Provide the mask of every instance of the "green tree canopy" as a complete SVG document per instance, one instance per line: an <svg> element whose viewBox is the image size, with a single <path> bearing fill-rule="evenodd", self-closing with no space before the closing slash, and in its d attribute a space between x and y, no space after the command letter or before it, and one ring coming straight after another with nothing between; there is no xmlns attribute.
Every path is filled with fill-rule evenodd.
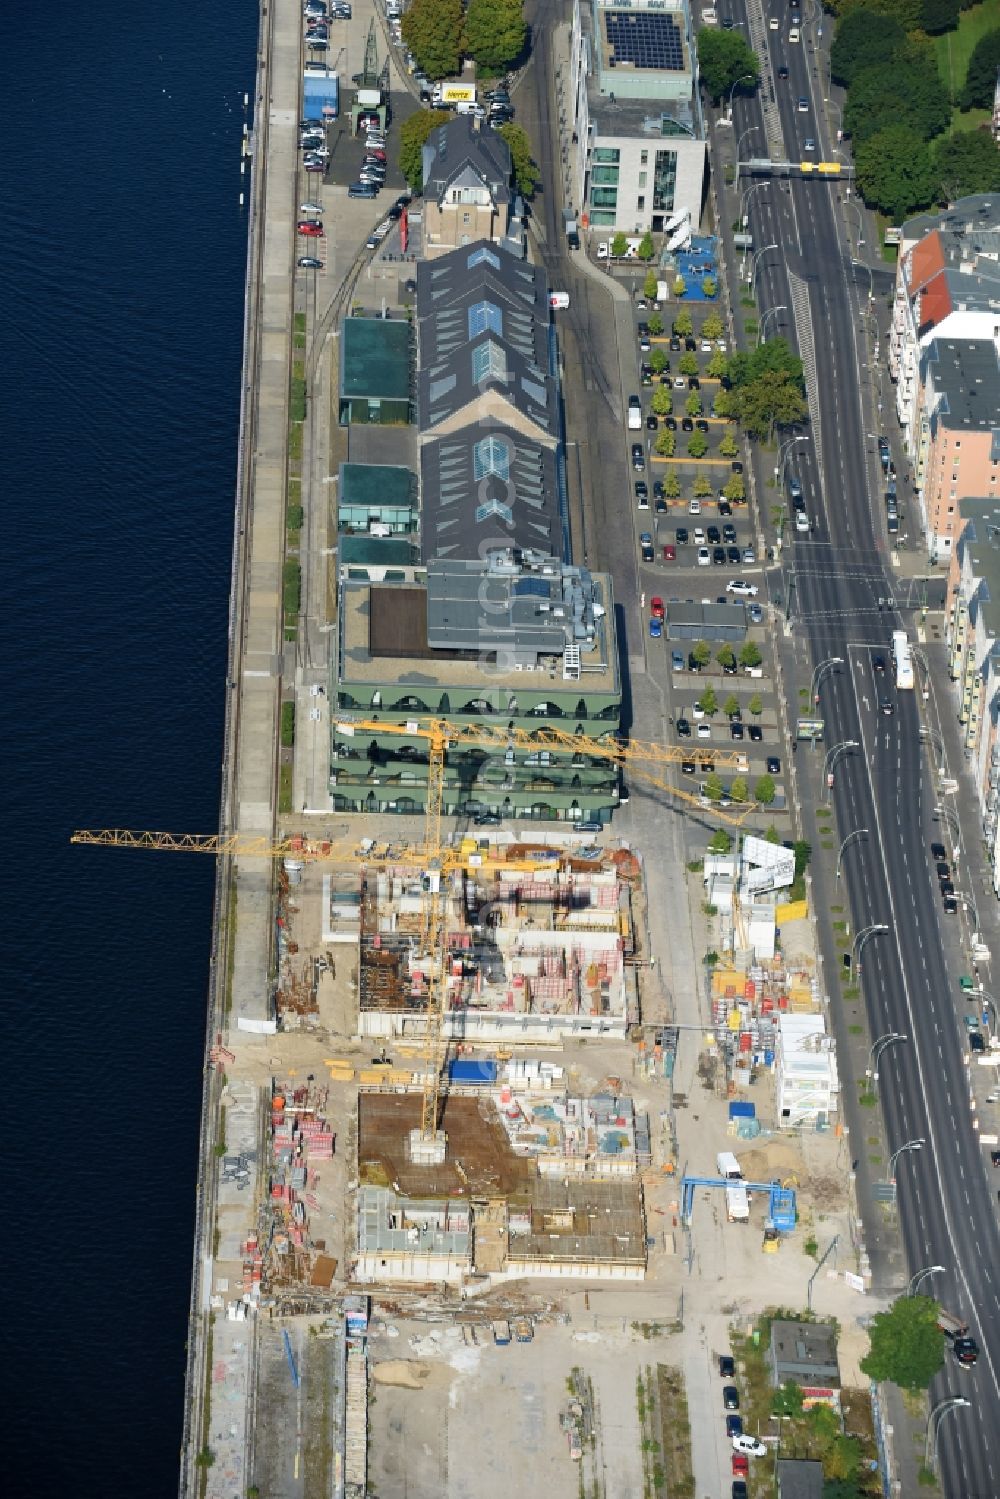
<svg viewBox="0 0 1000 1499"><path fill-rule="evenodd" d="M922 9L921 24L924 31L931 35L936 35L957 27L960 10L960 0L922 0Z"/></svg>
<svg viewBox="0 0 1000 1499"><path fill-rule="evenodd" d="M753 381L738 390L736 406L738 417L746 432L760 440L769 440L777 427L787 427L803 422L807 416L807 404L799 385L786 374L776 371L766 371Z"/></svg>
<svg viewBox="0 0 1000 1499"><path fill-rule="evenodd" d="M869 1328L870 1350L860 1362L861 1370L875 1382L890 1381L909 1391L925 1391L943 1363L943 1336L937 1325L938 1305L930 1297L919 1296L897 1298L888 1311L876 1314Z"/></svg>
<svg viewBox="0 0 1000 1499"><path fill-rule="evenodd" d="M704 794L711 802L718 802L721 798L723 789L721 778L716 772L712 772L706 778L704 785Z"/></svg>
<svg viewBox="0 0 1000 1499"><path fill-rule="evenodd" d="M701 416L702 412L702 400L699 391L692 391L687 398L685 404L685 411L688 416L695 418Z"/></svg>
<svg viewBox="0 0 1000 1499"><path fill-rule="evenodd" d="M711 853L724 856L730 852L732 845L732 838L724 829L719 829L714 833L709 841L708 848Z"/></svg>
<svg viewBox="0 0 1000 1499"><path fill-rule="evenodd" d="M738 661L741 667L755 668L761 665L763 657L758 645L752 641L746 641L739 652Z"/></svg>
<svg viewBox="0 0 1000 1499"><path fill-rule="evenodd" d="M701 329L702 336L707 339L714 340L722 337L724 330L723 322L719 312L713 309L704 318Z"/></svg>
<svg viewBox="0 0 1000 1499"><path fill-rule="evenodd" d="M700 78L713 100L717 101L744 77L748 81L741 85L741 90L751 91L759 78L759 62L756 54L738 31L704 27L698 31L696 39Z"/></svg>
<svg viewBox="0 0 1000 1499"><path fill-rule="evenodd" d="M904 30L893 17L871 13L869 9L858 9L843 18L838 24L830 55L832 76L836 82L849 86L858 72L877 65L889 65L902 50L906 37Z"/></svg>
<svg viewBox="0 0 1000 1499"><path fill-rule="evenodd" d="M932 143L932 153L935 171L939 182L939 193L942 200L948 202L968 194L1000 192L1000 150L988 130L956 131Z"/></svg>
<svg viewBox="0 0 1000 1499"><path fill-rule="evenodd" d="M719 449L720 456L731 459L736 458L738 451L738 446L736 440L730 431L726 431L720 442Z"/></svg>
<svg viewBox="0 0 1000 1499"><path fill-rule="evenodd" d="M680 497L681 490L679 479L675 471L671 469L667 473L663 481L665 497L669 499L675 499Z"/></svg>
<svg viewBox="0 0 1000 1499"><path fill-rule="evenodd" d="M401 21L403 40L413 54L419 68L431 79L440 79L456 74L461 63L463 30L465 19L462 0L412 0Z"/></svg>
<svg viewBox="0 0 1000 1499"><path fill-rule="evenodd" d="M730 794L733 801L739 803L745 803L749 798L749 788L747 779L742 776L737 776L731 783L730 790Z"/></svg>
<svg viewBox="0 0 1000 1499"><path fill-rule="evenodd" d="M697 641L692 649L691 654L698 665L702 667L706 666L711 660L711 649L706 641Z"/></svg>
<svg viewBox="0 0 1000 1499"><path fill-rule="evenodd" d="M708 717L712 717L718 712L718 703L717 696L714 689L709 685L700 695L700 704L705 713Z"/></svg>
<svg viewBox="0 0 1000 1499"><path fill-rule="evenodd" d="M757 779L754 788L754 798L760 805L769 806L774 802L776 791L776 786L773 778L769 775L764 775Z"/></svg>
<svg viewBox="0 0 1000 1499"><path fill-rule="evenodd" d="M937 185L935 167L929 149L914 138L906 123L887 127L857 147L855 155L857 183L866 202L888 214L894 222L900 222L917 209L926 207L935 200Z"/></svg>
<svg viewBox="0 0 1000 1499"><path fill-rule="evenodd" d="M942 132L951 121L951 101L937 73L917 64L905 64L897 61L889 71L882 65L867 68L857 73L850 88L844 111L844 129L852 134L857 146L890 126L906 126L913 135L925 141Z"/></svg>
<svg viewBox="0 0 1000 1499"><path fill-rule="evenodd" d="M743 476L738 474L733 474L724 487L723 493L730 502L737 503L741 502L745 499L746 491Z"/></svg>
<svg viewBox="0 0 1000 1499"><path fill-rule="evenodd" d="M647 299L655 299L657 294L658 281L655 269L650 268L646 274L643 285L643 296Z"/></svg>
<svg viewBox="0 0 1000 1499"><path fill-rule="evenodd" d="M698 375L699 366L697 356L692 352L686 352L680 356L678 363L678 370L680 374L689 377Z"/></svg>
<svg viewBox="0 0 1000 1499"><path fill-rule="evenodd" d="M681 307L673 321L673 333L680 337L686 337L693 334L693 318L690 309Z"/></svg>
<svg viewBox="0 0 1000 1499"><path fill-rule="evenodd" d="M693 493L696 498L706 498L712 495L713 491L713 485L704 472L699 472L694 480L693 487Z"/></svg>
<svg viewBox="0 0 1000 1499"><path fill-rule="evenodd" d="M650 314L648 321L648 330L651 336L657 337L662 334L664 326L663 319L660 313L655 311Z"/></svg>
<svg viewBox="0 0 1000 1499"><path fill-rule="evenodd" d="M688 453L691 458L698 459L704 457L708 447L708 440L703 432L696 430L690 434L688 445Z"/></svg>
<svg viewBox="0 0 1000 1499"><path fill-rule="evenodd" d="M448 112L436 110L418 110L404 121L400 133L400 150L399 159L400 169L413 192L420 192L422 188L422 149L430 134L450 119Z"/></svg>
<svg viewBox="0 0 1000 1499"><path fill-rule="evenodd" d="M480 68L495 73L502 72L519 59L525 50L527 31L523 10L523 0L469 0L465 19L464 50L473 57Z"/></svg>
<svg viewBox="0 0 1000 1499"><path fill-rule="evenodd" d="M653 391L650 402L652 412L658 416L665 416L671 414L672 408L672 397L668 386L658 385Z"/></svg>
<svg viewBox="0 0 1000 1499"><path fill-rule="evenodd" d="M653 373L660 374L669 368L669 358L662 348L657 348L652 350L649 361Z"/></svg>
<svg viewBox="0 0 1000 1499"><path fill-rule="evenodd" d="M964 109L992 107L997 74L1000 64L1000 28L985 33L979 40L971 53L967 69L966 78L960 101Z"/></svg>
<svg viewBox="0 0 1000 1499"><path fill-rule="evenodd" d="M614 259L619 259L625 256L628 246L627 238L623 231L617 231L611 239L610 254Z"/></svg>
<svg viewBox="0 0 1000 1499"><path fill-rule="evenodd" d="M786 376L804 392L804 379L802 362L784 337L776 337L761 344L751 352L739 352L733 355L729 362L729 374L734 386L738 388L751 383L767 372L775 372Z"/></svg>
<svg viewBox="0 0 1000 1499"><path fill-rule="evenodd" d="M539 177L537 166L532 157L530 141L524 129L515 123L510 122L500 126L498 132L510 148L516 188L526 199L533 196Z"/></svg>
<svg viewBox="0 0 1000 1499"><path fill-rule="evenodd" d="M716 653L716 661L723 667L735 665L735 653L731 644L725 642Z"/></svg>
<svg viewBox="0 0 1000 1499"><path fill-rule="evenodd" d="M637 250L637 254L640 260L648 263L652 260L655 254L655 248L651 231L647 230L641 239Z"/></svg>
<svg viewBox="0 0 1000 1499"><path fill-rule="evenodd" d="M666 427L661 427L657 434L654 444L654 451L659 456L668 458L674 455L676 444L675 432Z"/></svg>

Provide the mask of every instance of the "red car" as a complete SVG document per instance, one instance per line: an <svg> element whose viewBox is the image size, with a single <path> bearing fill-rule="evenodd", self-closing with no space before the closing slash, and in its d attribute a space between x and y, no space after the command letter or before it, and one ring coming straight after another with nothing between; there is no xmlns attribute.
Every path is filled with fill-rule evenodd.
<svg viewBox="0 0 1000 1499"><path fill-rule="evenodd" d="M316 220L304 220L297 223L297 231L300 235L317 237L323 235L324 231L322 221Z"/></svg>
<svg viewBox="0 0 1000 1499"><path fill-rule="evenodd" d="M671 562L676 560L676 547L672 544L668 544L663 547L663 560L666 561Z"/></svg>
<svg viewBox="0 0 1000 1499"><path fill-rule="evenodd" d="M732 1460L732 1473L736 1476L746 1476L749 1472L749 1459L745 1454L739 1453L733 1453Z"/></svg>
<svg viewBox="0 0 1000 1499"><path fill-rule="evenodd" d="M662 621L665 617L665 608L663 600L658 596L653 596L650 601L650 607L651 617Z"/></svg>

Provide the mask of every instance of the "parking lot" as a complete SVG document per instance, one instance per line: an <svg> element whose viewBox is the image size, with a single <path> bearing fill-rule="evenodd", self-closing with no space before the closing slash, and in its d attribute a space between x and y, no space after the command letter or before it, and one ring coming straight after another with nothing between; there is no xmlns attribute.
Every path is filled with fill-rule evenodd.
<svg viewBox="0 0 1000 1499"><path fill-rule="evenodd" d="M723 807L754 799L765 813L785 810L783 741L765 628L769 606L755 523L747 501L742 440L728 404L728 348L719 314L711 301L691 304L642 295L635 298L636 388L628 394L625 438L632 476L631 504L646 638L646 670L660 685L669 705L668 732L676 746L691 749L677 780L684 790ZM740 756L734 771L716 775L712 761L698 751L734 749Z"/></svg>

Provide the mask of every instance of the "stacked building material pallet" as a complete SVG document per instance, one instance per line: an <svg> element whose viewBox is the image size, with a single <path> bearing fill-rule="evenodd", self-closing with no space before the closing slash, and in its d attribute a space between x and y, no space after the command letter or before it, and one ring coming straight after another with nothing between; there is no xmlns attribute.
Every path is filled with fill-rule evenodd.
<svg viewBox="0 0 1000 1499"><path fill-rule="evenodd" d="M345 1494L351 1499L365 1495L367 1488L367 1376L367 1354L363 1340L350 1340L346 1356L345 1429Z"/></svg>

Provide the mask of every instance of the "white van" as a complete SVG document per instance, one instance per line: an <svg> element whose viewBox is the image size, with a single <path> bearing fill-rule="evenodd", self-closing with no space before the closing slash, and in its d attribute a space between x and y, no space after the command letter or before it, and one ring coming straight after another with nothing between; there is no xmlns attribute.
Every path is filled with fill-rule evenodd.
<svg viewBox="0 0 1000 1499"><path fill-rule="evenodd" d="M550 308L555 310L568 309L570 302L568 293L560 291L552 291L549 295L549 304Z"/></svg>
<svg viewBox="0 0 1000 1499"><path fill-rule="evenodd" d="M641 402L638 395L630 395L628 402L627 425L628 430L642 431L643 424Z"/></svg>
<svg viewBox="0 0 1000 1499"><path fill-rule="evenodd" d="M732 1152L719 1152L716 1159L717 1169L719 1176L728 1181L742 1181L742 1171L738 1160Z"/></svg>
<svg viewBox="0 0 1000 1499"><path fill-rule="evenodd" d="M790 29L788 39L790 43L799 43L800 39L800 33L799 28L794 27Z"/></svg>

